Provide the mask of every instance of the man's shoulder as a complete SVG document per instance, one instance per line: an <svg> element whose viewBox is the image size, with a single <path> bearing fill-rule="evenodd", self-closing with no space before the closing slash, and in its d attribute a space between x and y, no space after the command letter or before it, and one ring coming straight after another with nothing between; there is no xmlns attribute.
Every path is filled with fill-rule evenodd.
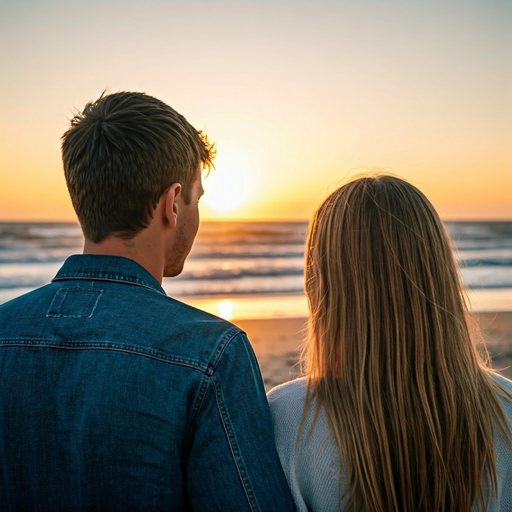
<svg viewBox="0 0 512 512"><path fill-rule="evenodd" d="M18 314L28 310L28 309L33 307L42 302L40 301L46 302L44 296L45 298L46 293L51 293L48 289L53 285L49 284L40 287L18 296L0 304L0 320L8 321L18 319Z"/></svg>
<svg viewBox="0 0 512 512"><path fill-rule="evenodd" d="M109 283L99 284L93 289L89 281L55 282L23 295L0 306L0 341L5 340L24 342L52 343L64 347L67 342L75 346L108 346L111 351L116 349L146 355L165 361L189 365L206 372L212 372L229 343L236 342L250 345L244 332L234 324L152 289L124 284L113 286Z"/></svg>
<svg viewBox="0 0 512 512"><path fill-rule="evenodd" d="M190 336L195 339L199 336L205 336L201 341L203 343L211 338L228 340L240 333L245 335L245 332L238 326L226 320L204 311L171 297L167 297L162 312L172 323L163 328L170 328L170 331L179 331L186 339Z"/></svg>
<svg viewBox="0 0 512 512"><path fill-rule="evenodd" d="M161 330L165 332L173 332L178 331L188 339L188 335L196 336L200 334L209 337L228 335L235 335L243 332L239 327L226 320L172 297L156 293L151 293L145 304L141 304L144 310L141 315L146 316L156 322Z"/></svg>
<svg viewBox="0 0 512 512"><path fill-rule="evenodd" d="M230 322L180 301L167 296L162 302L161 309L153 311L153 321L158 324L158 330L161 334L160 342L157 341L158 335L153 341L152 345L157 346L165 351L169 350L185 358L195 358L197 363L212 372L222 355L231 343L241 343L251 347L244 331Z"/></svg>

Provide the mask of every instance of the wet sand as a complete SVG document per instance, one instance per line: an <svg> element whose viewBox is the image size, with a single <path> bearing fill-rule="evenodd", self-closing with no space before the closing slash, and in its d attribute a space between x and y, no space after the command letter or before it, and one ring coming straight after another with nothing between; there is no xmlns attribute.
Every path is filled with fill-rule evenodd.
<svg viewBox="0 0 512 512"><path fill-rule="evenodd" d="M300 357L304 338L305 318L272 318L264 319L234 320L248 335L258 358L267 390L277 385L300 376L301 372ZM501 374L512 379L512 312L487 313L477 313L476 315L485 343L492 358L492 367Z"/></svg>

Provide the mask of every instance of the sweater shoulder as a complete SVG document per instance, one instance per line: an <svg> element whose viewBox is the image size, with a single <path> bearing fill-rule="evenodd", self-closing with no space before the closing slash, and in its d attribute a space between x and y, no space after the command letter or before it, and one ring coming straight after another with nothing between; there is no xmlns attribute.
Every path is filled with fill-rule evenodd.
<svg viewBox="0 0 512 512"><path fill-rule="evenodd" d="M267 397L271 408L282 407L289 404L304 406L307 390L307 377L300 378L290 381L275 387L267 393Z"/></svg>

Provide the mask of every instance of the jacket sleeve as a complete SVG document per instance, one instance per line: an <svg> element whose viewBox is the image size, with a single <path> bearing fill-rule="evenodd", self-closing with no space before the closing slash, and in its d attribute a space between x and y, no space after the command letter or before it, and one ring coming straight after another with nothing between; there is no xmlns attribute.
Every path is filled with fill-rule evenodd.
<svg viewBox="0 0 512 512"><path fill-rule="evenodd" d="M187 495L193 511L252 511L285 512L294 510L293 501L275 447L269 408L259 367L250 343L243 333L237 333L226 347L213 373L205 377L204 395L195 423L195 430L187 462Z"/></svg>

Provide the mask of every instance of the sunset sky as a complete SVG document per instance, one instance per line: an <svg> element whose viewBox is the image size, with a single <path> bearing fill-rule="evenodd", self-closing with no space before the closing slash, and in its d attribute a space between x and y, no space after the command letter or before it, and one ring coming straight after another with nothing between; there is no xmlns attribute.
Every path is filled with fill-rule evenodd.
<svg viewBox="0 0 512 512"><path fill-rule="evenodd" d="M201 202L202 218L283 219L308 219L315 208L337 186L363 168L383 168L404 177L424 191L445 219L512 219L512 2L508 0L334 0L144 1L0 0L0 220L75 220L64 181L60 156L60 139L73 112L99 96L104 89L144 91L163 100L184 115L196 128L206 131L218 147L217 169L203 182L206 193Z"/></svg>

